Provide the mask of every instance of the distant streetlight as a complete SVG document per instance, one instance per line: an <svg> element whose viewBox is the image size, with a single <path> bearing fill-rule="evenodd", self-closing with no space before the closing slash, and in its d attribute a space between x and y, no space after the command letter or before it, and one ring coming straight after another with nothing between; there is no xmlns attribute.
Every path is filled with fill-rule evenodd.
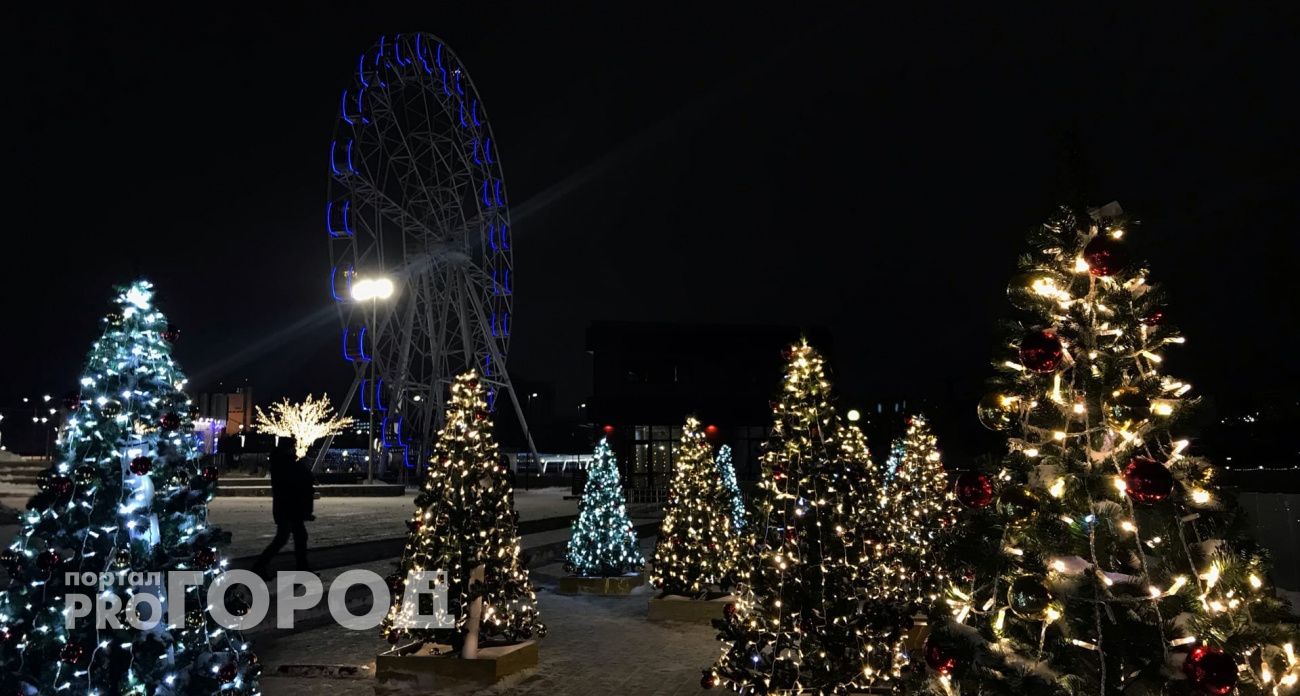
<svg viewBox="0 0 1300 696"><path fill-rule="evenodd" d="M394 282L389 278L380 276L369 278L358 278L353 281L350 293L354 301L370 304L371 331L372 335L377 331L377 305L379 301L391 298L395 291ZM375 416L377 409L375 402L379 395L373 387L376 383L376 366L373 357L369 362L369 379L366 383L371 391L370 398L369 420L367 434L368 449L367 462L367 483L374 483L374 463L378 456L377 446L383 440L375 438ZM371 338L371 346L376 345L375 339Z"/></svg>
<svg viewBox="0 0 1300 696"><path fill-rule="evenodd" d="M847 412L847 417L850 422L857 422L860 420L861 416L860 412L856 409L852 409Z"/></svg>

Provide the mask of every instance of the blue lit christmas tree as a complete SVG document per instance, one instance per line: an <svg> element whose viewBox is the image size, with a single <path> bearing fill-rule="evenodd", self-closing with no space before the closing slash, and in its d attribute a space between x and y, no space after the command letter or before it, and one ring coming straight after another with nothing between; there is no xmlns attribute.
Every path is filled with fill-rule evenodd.
<svg viewBox="0 0 1300 696"><path fill-rule="evenodd" d="M230 536L207 524L207 505L214 493L217 476L215 468L200 469L184 375L171 357L171 345L180 335L154 306L152 284L139 281L119 289L102 336L90 350L79 388L65 399L68 415L55 464L43 476L40 492L31 499L22 518L22 531L0 557L10 577L8 588L0 594L0 661L4 694L117 694L167 696L194 694L257 694L260 665L238 634L219 627L207 611L206 588L225 570L217 550ZM128 601L137 594L158 596L162 612L141 601L138 628L122 618L121 628L96 629L92 614L70 627L64 613L66 595L95 594L134 613ZM141 587L130 580L138 574L199 571L203 581L176 598L157 586ZM114 577L107 590L65 584L74 573ZM168 625L167 610L183 602L183 621Z"/></svg>
<svg viewBox="0 0 1300 696"><path fill-rule="evenodd" d="M606 440L602 439L596 447L594 460L587 470L587 478L577 520L573 524L569 542L566 569L576 575L590 577L612 577L640 570L646 563L639 549L635 532L626 511L617 461Z"/></svg>
<svg viewBox="0 0 1300 696"><path fill-rule="evenodd" d="M727 445L722 445L715 458L715 462L725 493L729 500L733 527L737 531L744 529L746 514L744 500L738 485L731 454L731 448Z"/></svg>

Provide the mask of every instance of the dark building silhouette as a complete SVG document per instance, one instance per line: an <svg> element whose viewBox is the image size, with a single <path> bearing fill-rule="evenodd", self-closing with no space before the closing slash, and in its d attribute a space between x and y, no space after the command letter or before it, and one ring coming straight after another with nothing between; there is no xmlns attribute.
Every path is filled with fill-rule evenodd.
<svg viewBox="0 0 1300 696"><path fill-rule="evenodd" d="M686 416L693 413L706 428L706 434L715 445L730 444L739 478L757 479L760 448L768 434L771 401L777 397L784 368L784 348L805 337L829 359L830 343L827 331L786 326L668 324L600 321L592 323L587 330L587 348L593 359L593 393L586 409L598 435L609 437L630 487L653 487L666 485L670 479L675 451Z"/></svg>

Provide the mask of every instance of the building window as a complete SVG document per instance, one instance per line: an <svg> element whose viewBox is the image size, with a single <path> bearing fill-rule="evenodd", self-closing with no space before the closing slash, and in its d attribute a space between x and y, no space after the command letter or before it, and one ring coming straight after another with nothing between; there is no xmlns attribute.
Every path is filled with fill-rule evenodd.
<svg viewBox="0 0 1300 696"><path fill-rule="evenodd" d="M664 425L633 425L632 460L630 471L630 485L648 487L668 485L671 479L677 448L677 441L681 435L681 428Z"/></svg>

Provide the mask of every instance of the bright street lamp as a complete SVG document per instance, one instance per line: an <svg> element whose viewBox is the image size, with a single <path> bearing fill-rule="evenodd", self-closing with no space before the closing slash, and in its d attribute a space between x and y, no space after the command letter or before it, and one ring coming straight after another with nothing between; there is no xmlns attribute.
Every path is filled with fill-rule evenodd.
<svg viewBox="0 0 1300 696"><path fill-rule="evenodd" d="M369 302L372 334L377 330L377 305L379 301L391 298L395 290L394 282L389 278L380 276L371 278L358 278L353 281L350 292L353 299L358 302ZM375 436L376 426L375 419L376 407L374 402L379 396L373 388L376 383L376 367L374 359L369 361L370 378L365 389L373 390L370 396L371 407L369 413L367 470L367 483L374 483L374 464L378 454L378 446ZM372 346L376 344L372 338ZM383 442L381 437L378 442Z"/></svg>
<svg viewBox="0 0 1300 696"><path fill-rule="evenodd" d="M361 302L373 300L386 300L393 295L395 287L391 279L384 277L376 278L359 278L352 283L351 290L351 295L354 300Z"/></svg>

